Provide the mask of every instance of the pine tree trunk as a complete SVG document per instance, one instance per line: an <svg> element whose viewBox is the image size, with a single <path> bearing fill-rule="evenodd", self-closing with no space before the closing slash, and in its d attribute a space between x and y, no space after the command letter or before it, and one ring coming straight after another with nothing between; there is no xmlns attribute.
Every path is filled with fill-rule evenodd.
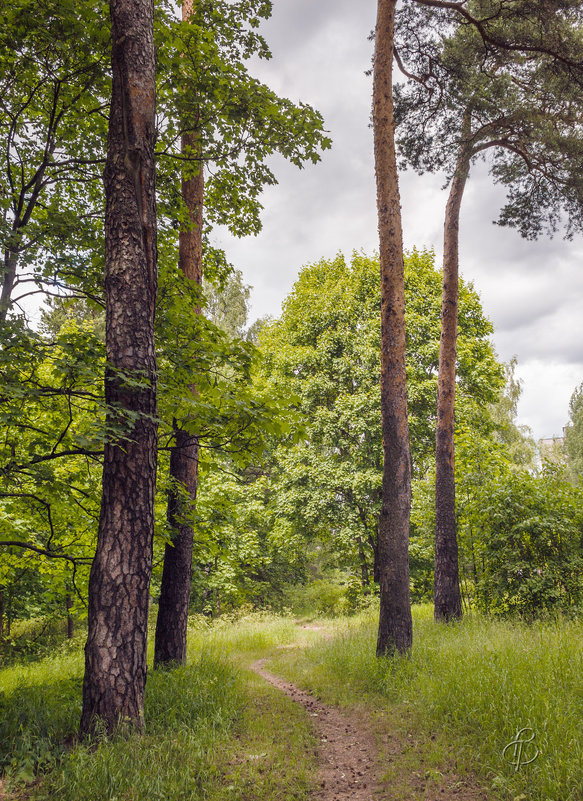
<svg viewBox="0 0 583 801"><path fill-rule="evenodd" d="M71 613L71 610L73 606L73 599L70 592L67 592L65 599L65 604L67 616L67 638L72 639L74 635L74 620Z"/></svg>
<svg viewBox="0 0 583 801"><path fill-rule="evenodd" d="M167 519L173 533L172 543L166 545L156 630L154 663L155 667L172 663L183 664L186 660L187 625L192 571L193 532L189 519L194 509L197 494L199 445L198 438L184 430L174 421L175 439L171 454L170 473L172 488L169 493ZM202 242L204 187L203 165L201 160L197 174L185 177L182 182L182 199L188 211L189 225L179 235L179 266L184 275L197 284L202 285ZM182 138L181 149L184 156L191 158L200 152L200 141L195 132L186 132ZM183 0L182 17L186 22L192 13L192 0ZM192 386L191 391L196 394L196 388ZM201 313L197 307L194 312Z"/></svg>
<svg viewBox="0 0 583 801"><path fill-rule="evenodd" d="M86 647L81 732L86 734L103 728L110 733L121 723L142 729L146 666L148 604L152 559L157 440L156 409L156 370L154 346L154 316L156 293L156 221L154 148L155 136L155 54L153 40L153 0L111 0L113 81L107 159L104 177L106 199L105 244L106 353L108 362L105 384L110 424L125 422L125 434L105 445L102 497L97 549L90 574L88 636Z"/></svg>
<svg viewBox="0 0 583 801"><path fill-rule="evenodd" d="M182 664L186 661L186 644L192 568L193 532L188 519L195 501L197 488L198 440L175 426L175 440L170 459L170 473L172 480L182 486L182 491L176 486L171 487L169 494L167 517L174 535L172 543L165 546L164 562L156 628L154 667L175 663ZM186 505L182 502L184 493L189 500Z"/></svg>
<svg viewBox="0 0 583 801"><path fill-rule="evenodd" d="M470 165L470 151L465 142L469 133L470 118L466 114L462 134L463 140L454 175L446 208L444 235L443 287L439 360L436 436L436 518L434 596L434 619L447 621L459 618L463 615L459 581L459 568L455 510L455 463L454 448L456 367L459 279L459 219L461 203Z"/></svg>
<svg viewBox="0 0 583 801"><path fill-rule="evenodd" d="M384 460L383 467L382 504L379 522L378 551L380 586L380 615L377 648L377 655L396 652L405 653L412 647L412 632L408 554L411 478L409 435L407 411L404 273L401 215L394 137L394 120L392 90L392 65L396 0L379 0L375 39L373 102L373 126L380 248L381 292L381 404Z"/></svg>

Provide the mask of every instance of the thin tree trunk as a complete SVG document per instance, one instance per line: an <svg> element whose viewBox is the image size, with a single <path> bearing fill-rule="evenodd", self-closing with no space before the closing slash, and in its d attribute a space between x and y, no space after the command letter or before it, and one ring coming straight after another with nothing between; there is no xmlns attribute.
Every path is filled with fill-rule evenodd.
<svg viewBox="0 0 583 801"><path fill-rule="evenodd" d="M361 537L357 535L356 539L358 550L361 569L361 577L364 591L367 596L370 592L370 569L367 561L365 549L365 542ZM375 559L375 554L374 539L368 531L367 520L365 511L361 506L357 505L359 517L363 526L368 542L373 543L373 566ZM374 566L373 571L374 574Z"/></svg>
<svg viewBox="0 0 583 801"><path fill-rule="evenodd" d="M0 589L0 643L4 637L4 630L5 626L4 621L5 599L5 594L3 589Z"/></svg>
<svg viewBox="0 0 583 801"><path fill-rule="evenodd" d="M164 562L156 628L154 666L186 662L186 641L192 570L193 532L188 516L192 511L196 497L197 486L198 440L175 425L175 441L170 458L170 476L175 483L169 491L167 518L173 532L172 543L165 546Z"/></svg>
<svg viewBox="0 0 583 801"><path fill-rule="evenodd" d="M12 588L9 588L8 595L5 604L5 636L9 638L11 634L12 614Z"/></svg>
<svg viewBox="0 0 583 801"><path fill-rule="evenodd" d="M74 620L71 613L71 610L73 606L73 599L70 591L68 591L65 598L65 603L67 615L67 638L72 639L74 635Z"/></svg>
<svg viewBox="0 0 583 801"><path fill-rule="evenodd" d="M468 177L471 153L467 143L471 119L467 114L464 119L461 146L446 208L444 236L443 288L439 361L436 437L436 521L434 589L434 614L436 620L448 621L462 617L462 606L459 581L458 551L455 512L454 432L455 428L455 395L459 281L459 217L464 188Z"/></svg>
<svg viewBox="0 0 583 801"><path fill-rule="evenodd" d="M172 663L184 663L186 659L187 626L192 570L193 532L190 517L194 509L197 494L199 445L198 438L184 430L174 420L175 443L171 451L170 468L171 488L168 500L167 520L173 533L172 543L166 545L156 630L154 666ZM198 173L184 178L182 182L182 199L188 211L189 225L179 235L179 266L184 275L197 284L202 285L202 242L204 186L203 166L200 160ZM183 134L181 146L182 154L190 158L200 153L200 139L194 131ZM192 13L192 0L183 0L182 19L187 21ZM196 388L192 386L191 391L196 394Z"/></svg>
<svg viewBox="0 0 583 801"><path fill-rule="evenodd" d="M5 323L11 304L11 300L15 282L18 262L16 253L10 250L6 250L4 256L4 264L2 286L0 294L0 324Z"/></svg>
<svg viewBox="0 0 583 801"><path fill-rule="evenodd" d="M408 556L411 474L407 405L404 276L401 213L394 136L394 120L392 90L392 65L396 0L379 0L375 37L373 104L373 127L380 249L381 295L381 405L383 440L383 489L378 541L380 588L380 614L377 647L377 655L396 652L406 653L412 646L412 626L409 581L409 565Z"/></svg>
<svg viewBox="0 0 583 801"><path fill-rule="evenodd" d="M368 595L370 591L370 584L369 569L364 548L363 543L360 537L357 537L356 539L360 564L361 574L361 581L363 589L365 595Z"/></svg>
<svg viewBox="0 0 583 801"><path fill-rule="evenodd" d="M368 540L370 545L373 552L373 580L376 584L380 582L379 560L378 551L378 543L373 535L369 533ZM378 529L377 531L377 540L378 538Z"/></svg>
<svg viewBox="0 0 583 801"><path fill-rule="evenodd" d="M90 574L88 634L83 687L82 733L114 729L121 723L142 729L146 666L148 602L152 560L157 441L156 406L156 370L154 344L154 317L156 293L156 223L154 151L155 133L155 54L153 40L153 0L111 0L113 81L107 159L104 177L106 200L105 239L106 253L105 276L107 366L105 384L110 424L126 420L126 434L105 445L102 498L97 549ZM125 376L142 381L124 383Z"/></svg>

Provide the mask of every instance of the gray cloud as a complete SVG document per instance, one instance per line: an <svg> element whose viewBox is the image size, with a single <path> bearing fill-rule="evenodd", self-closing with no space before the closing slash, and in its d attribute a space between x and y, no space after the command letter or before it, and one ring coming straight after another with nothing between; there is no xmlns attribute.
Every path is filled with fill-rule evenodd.
<svg viewBox="0 0 583 801"><path fill-rule="evenodd" d="M215 237L253 286L253 313L257 316L269 313L277 315L302 265L359 248L371 253L378 248L372 137L369 125L372 83L364 73L369 67L373 44L366 39L374 23L376 2L367 0L278 0L264 32L273 52L273 60L254 64L254 73L281 94L315 105L322 113L335 144L319 164L300 171L276 159L274 166L280 184L264 193L264 231L255 239L235 240L221 230ZM515 231L492 225L504 200L504 189L493 185L484 163L473 168L462 208L460 253L463 277L474 282L486 312L495 325L494 345L503 360L517 355L524 388L519 415L540 437L559 433L567 418L568 401L573 388L583 379L583 327L581 311L583 303L583 241L566 242L559 238L526 243ZM443 176L405 174L401 178L405 247L433 247L440 260L446 193L442 191Z"/></svg>

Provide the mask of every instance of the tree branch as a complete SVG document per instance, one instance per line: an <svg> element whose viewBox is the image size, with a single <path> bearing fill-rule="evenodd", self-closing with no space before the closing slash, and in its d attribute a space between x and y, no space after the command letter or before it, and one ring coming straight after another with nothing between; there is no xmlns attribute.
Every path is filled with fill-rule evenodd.
<svg viewBox="0 0 583 801"><path fill-rule="evenodd" d="M75 565L83 564L90 565L93 560L87 557L74 557L68 554L62 554L47 550L33 544L20 541L4 540L0 540L0 546L12 547L16 547L31 551L50 558L63 559Z"/></svg>

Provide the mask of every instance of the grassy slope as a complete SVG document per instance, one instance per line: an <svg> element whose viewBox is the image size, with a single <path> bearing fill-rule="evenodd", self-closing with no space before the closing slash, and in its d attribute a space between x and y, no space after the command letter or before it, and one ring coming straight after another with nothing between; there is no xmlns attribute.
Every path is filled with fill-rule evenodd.
<svg viewBox="0 0 583 801"><path fill-rule="evenodd" d="M501 798L534 801L576 801L583 798L583 743L580 730L583 717L583 624L579 622L538 623L533 625L470 618L449 627L434 625L429 607L417 607L414 614L415 632L414 650L411 659L379 660L374 656L376 629L374 612L337 624L338 636L307 651L288 654L272 663L272 667L300 685L316 689L328 701L350 705L358 697L372 710L385 710L404 721L413 738L424 733L434 740L434 750L447 749L459 772L478 772ZM522 727L532 727L540 754L531 765L523 765L518 771L502 757L502 751Z"/></svg>

